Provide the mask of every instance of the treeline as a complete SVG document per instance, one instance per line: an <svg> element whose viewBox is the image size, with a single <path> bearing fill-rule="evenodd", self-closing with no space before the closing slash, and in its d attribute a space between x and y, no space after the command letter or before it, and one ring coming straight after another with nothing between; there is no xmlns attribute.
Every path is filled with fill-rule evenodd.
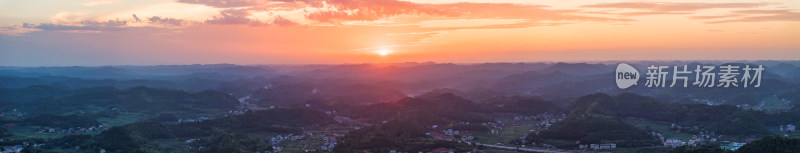
<svg viewBox="0 0 800 153"><path fill-rule="evenodd" d="M327 80L316 80L304 78L286 77L278 77L270 80L272 82L265 88L259 88L252 93L253 102L260 105L267 106L291 106L296 105L300 102L313 101L317 107L329 107L342 108L353 105L363 105L395 101L407 96L397 88L395 83L374 82L361 80L337 80L333 81Z"/></svg>
<svg viewBox="0 0 800 153"><path fill-rule="evenodd" d="M484 116L481 112L486 113L490 110L480 105L449 93L439 93L411 98L407 98L396 102L376 104L364 106L343 112L343 114L354 117L364 117L371 121L388 121L384 123L380 122L374 125L351 131L342 138L342 144L335 146L335 152L351 152L361 150L369 150L373 152L388 152L392 150L405 152L428 151L441 147L463 152L473 149L473 147L433 138L425 133L435 133L445 129L476 131L488 131L486 127L481 126L481 122L495 122L490 118ZM474 124L464 125L452 124L450 123L469 122ZM433 129L432 125L440 125Z"/></svg>
<svg viewBox="0 0 800 153"><path fill-rule="evenodd" d="M180 89L195 92L212 89L219 89L223 87L232 85L236 81L259 77L270 77L275 75L274 71L267 67L261 66L244 66L224 64L216 64L212 65L174 65L152 66L114 66L92 67L6 67L0 68L0 88L23 88L35 85L44 85L67 89L74 89L100 87L110 86L118 88L130 88L140 86L144 86L156 88L165 88Z"/></svg>
<svg viewBox="0 0 800 153"><path fill-rule="evenodd" d="M696 133L703 130L715 131L717 134L747 136L769 135L770 133L765 126L791 123L796 124L800 119L800 113L794 112L796 108L791 111L775 114L767 114L763 112L744 109L728 105L711 106L703 104L664 104L650 97L627 93L615 96L599 93L581 97L567 107L571 111L564 121L554 124L550 129L537 133L532 133L527 139L532 142L553 143L558 146L571 148L576 147L577 143L565 143L579 141L583 144L606 142L614 142L620 147L637 147L655 145L657 141L645 131L638 129L624 122L620 118L639 118L648 120L672 123L686 127L699 127L685 132Z"/></svg>
<svg viewBox="0 0 800 153"><path fill-rule="evenodd" d="M196 122L188 122L177 124L163 124L155 122L142 122L130 124L121 127L139 136L149 139L178 138L186 138L207 136L213 134L215 130L246 133L253 132L266 132L287 133L302 134L300 127L314 125L325 125L334 123L331 117L324 113L315 110L300 108L295 109L281 109L258 111L249 111L244 114Z"/></svg>
<svg viewBox="0 0 800 153"><path fill-rule="evenodd" d="M741 147L734 151L721 149L720 147L707 145L701 146L684 146L676 148L669 153L795 153L800 152L800 138L795 138L782 136L772 135L771 136L767 136L760 139L747 144Z"/></svg>
<svg viewBox="0 0 800 153"><path fill-rule="evenodd" d="M549 144L561 148L577 148L578 144L593 144L614 142L619 148L651 146L658 144L659 140L647 132L651 131L644 131L624 122L619 116L611 114L614 110L626 108L620 108L608 107L609 103L614 102L614 97L603 94L586 95L573 102L572 109L567 118L553 125L549 129L536 133L531 133L526 139L530 142L535 142Z"/></svg>
<svg viewBox="0 0 800 153"><path fill-rule="evenodd" d="M650 131L645 131L637 128L624 122L619 118L611 116L594 114L588 114L580 116L572 116L560 122L553 125L550 129L542 131L538 134L534 133L529 135L526 139L530 142L539 142L553 145L560 148L573 148L577 147L578 143L583 144L590 144L607 143L612 142L617 144L617 147L624 148L650 146L656 145L660 143L658 139L648 133Z"/></svg>
<svg viewBox="0 0 800 153"><path fill-rule="evenodd" d="M736 135L759 135L770 134L764 125L776 125L800 122L800 118L792 118L791 113L773 114L767 114L763 112L744 109L728 105L719 105L713 106L702 104L664 104L649 97L629 93L625 93L614 97L604 94L596 94L582 97L571 106L573 113L579 111L622 117L628 117L641 118L654 121L668 122L683 126L698 126L710 130L716 131L717 134ZM586 106L594 105L594 107L586 107Z"/></svg>
<svg viewBox="0 0 800 153"><path fill-rule="evenodd" d="M357 106L344 111L340 114L346 116L353 118L363 118L370 122L377 123L388 120L413 120L425 125L432 125L436 124L441 125L457 122L470 122L474 123L489 122L495 121L489 117L485 117L482 113L489 113L490 110L483 106L449 93L423 96L411 98L405 98L395 102L374 104L363 106Z"/></svg>
<svg viewBox="0 0 800 153"><path fill-rule="evenodd" d="M210 137L212 138L198 140L200 141L192 144L193 148L199 148L197 149L192 149L192 151L204 153L238 153L261 152L272 151L273 149L271 144L266 140L258 138L251 137L246 134L241 133L223 132L216 132ZM198 149L201 147L206 149Z"/></svg>
<svg viewBox="0 0 800 153"><path fill-rule="evenodd" d="M57 149L68 149L78 147L87 152L96 152L101 149L111 152L127 153L132 152L175 152L174 148L164 147L153 140L176 139L182 140L186 139L203 138L199 141L191 144L191 152L251 152L272 150L268 141L248 136L243 133L258 132L289 133L299 134L303 133L301 127L305 126L330 124L334 122L327 114L312 109L275 109L277 110L250 111L244 114L197 122L189 122L177 124L163 124L155 122L140 122L111 128L96 135L71 135L44 141L45 146L37 148L29 148L35 152L45 152Z"/></svg>
<svg viewBox="0 0 800 153"><path fill-rule="evenodd" d="M389 150L398 149L405 151L420 150L425 147L416 144L424 144L426 143L419 141L424 137L427 130L421 126L410 122L402 122L394 120L393 121L385 124L370 126L360 129L348 132L345 137L341 138L342 142L341 145L336 146L335 149L338 152L349 152L359 150L374 149L373 152L388 152ZM428 141L428 144L433 144L433 141Z"/></svg>
<svg viewBox="0 0 800 153"><path fill-rule="evenodd" d="M447 148L459 152L464 152L472 150L475 146L469 146L451 141L437 140L425 134L435 130L426 128L423 124L416 123L412 121L402 121L392 120L387 123L370 126L360 129L348 132L345 137L341 138L341 143L334 148L334 152L348 153L363 150L368 150L371 152L389 152L393 150L400 152L405 152L430 151L437 148Z"/></svg>
<svg viewBox="0 0 800 153"><path fill-rule="evenodd" d="M13 132L12 134L8 129L4 127L0 127L0 138L6 137L13 136Z"/></svg>
<svg viewBox="0 0 800 153"><path fill-rule="evenodd" d="M58 128L86 127L99 125L102 124L97 121L97 116L76 114L68 115L67 116L48 114L40 114L23 120L22 123L27 124L39 126Z"/></svg>
<svg viewBox="0 0 800 153"><path fill-rule="evenodd" d="M86 88L73 90L56 88L47 86L31 86L31 87L19 89L0 89L0 109L8 110L13 109L30 113L35 114L39 112L44 112L58 114L79 111L91 111L101 108L110 110L116 108L134 112L141 112L145 113L158 112L167 112L172 111L186 113L202 113L212 111L220 112L236 108L239 104L238 100L234 97L221 92L209 90L196 93L190 93L180 90L157 88L141 87L137 87L126 89L119 89L112 87L106 87Z"/></svg>

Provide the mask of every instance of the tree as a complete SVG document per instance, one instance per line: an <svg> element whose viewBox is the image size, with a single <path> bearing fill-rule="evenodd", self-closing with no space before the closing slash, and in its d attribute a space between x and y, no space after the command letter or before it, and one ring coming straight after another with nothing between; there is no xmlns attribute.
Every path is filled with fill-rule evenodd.
<svg viewBox="0 0 800 153"><path fill-rule="evenodd" d="M747 144L743 146L736 151L739 153L756 153L754 152L763 153L796 153L800 152L800 138L795 138L787 137L783 136L771 135L752 142Z"/></svg>
<svg viewBox="0 0 800 153"><path fill-rule="evenodd" d="M703 146L684 146L678 147L668 153L733 153L733 151L725 150L717 147L705 145Z"/></svg>
<svg viewBox="0 0 800 153"><path fill-rule="evenodd" d="M9 130L4 127L0 127L0 137L8 137L13 135Z"/></svg>

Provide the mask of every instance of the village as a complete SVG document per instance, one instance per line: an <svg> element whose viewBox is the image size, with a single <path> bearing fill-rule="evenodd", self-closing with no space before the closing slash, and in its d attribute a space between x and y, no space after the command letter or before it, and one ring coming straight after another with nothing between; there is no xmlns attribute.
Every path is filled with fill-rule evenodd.
<svg viewBox="0 0 800 153"><path fill-rule="evenodd" d="M103 123L103 124L88 126L90 127L78 127L68 128L57 130L53 128L38 127L33 129L34 133L41 134L59 134L63 135L74 134L84 133L91 132L96 132L104 130L108 128L110 126L107 124Z"/></svg>

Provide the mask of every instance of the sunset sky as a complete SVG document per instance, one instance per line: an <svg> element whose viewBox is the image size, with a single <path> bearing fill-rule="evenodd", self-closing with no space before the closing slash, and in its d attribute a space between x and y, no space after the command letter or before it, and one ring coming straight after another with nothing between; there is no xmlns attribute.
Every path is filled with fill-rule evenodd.
<svg viewBox="0 0 800 153"><path fill-rule="evenodd" d="M413 1L392 0L83 0L0 0L0 66L142 65L231 63L236 64L313 64L387 62L453 62L458 63L564 61L641 60L800 60L800 0L773 0L753 1L731 0L672 0L668 1L586 0L465 0Z"/></svg>

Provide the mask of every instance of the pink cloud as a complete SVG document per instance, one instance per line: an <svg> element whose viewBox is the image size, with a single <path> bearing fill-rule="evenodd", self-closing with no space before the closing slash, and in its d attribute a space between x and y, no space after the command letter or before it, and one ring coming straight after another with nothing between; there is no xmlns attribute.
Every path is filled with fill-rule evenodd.
<svg viewBox="0 0 800 153"><path fill-rule="evenodd" d="M798 12L787 10L741 10L737 11L733 11L735 14L725 17L730 19L728 19L705 22L708 23L720 23L743 22L758 22L781 21L800 21L800 12ZM713 19L719 19L717 18L710 18Z"/></svg>
<svg viewBox="0 0 800 153"><path fill-rule="evenodd" d="M150 18L148 18L148 21L151 23L155 23L164 25L179 26L183 25L186 21L180 19L165 17L154 16Z"/></svg>
<svg viewBox="0 0 800 153"><path fill-rule="evenodd" d="M589 5L585 5L582 7L595 8L605 8L628 9L647 10L655 12L661 12L666 13L673 12L694 11L707 9L724 8L751 8L765 6L774 4L768 3L671 3L649 2L625 2L621 3L605 3Z"/></svg>

